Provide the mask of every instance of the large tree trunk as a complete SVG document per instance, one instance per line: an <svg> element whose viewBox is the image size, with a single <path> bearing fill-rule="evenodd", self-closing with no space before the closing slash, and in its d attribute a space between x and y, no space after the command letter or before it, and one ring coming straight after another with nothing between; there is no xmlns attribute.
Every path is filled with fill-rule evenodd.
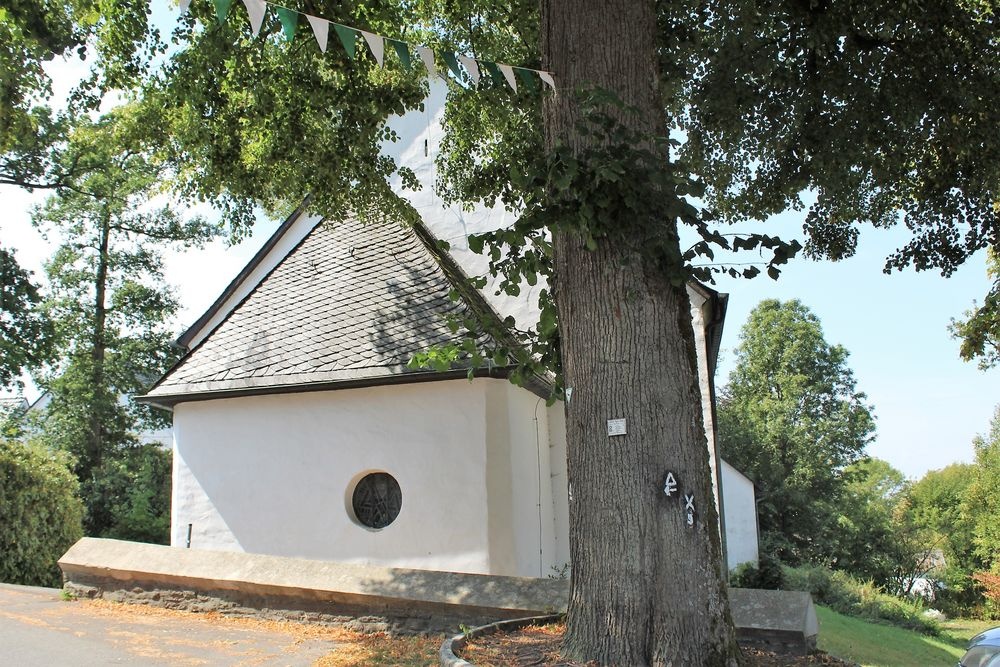
<svg viewBox="0 0 1000 667"><path fill-rule="evenodd" d="M621 238L602 238L597 251L587 251L578 236L568 232L555 234L555 291L566 385L572 390L566 403L570 494L571 595L564 651L570 657L617 665L735 665L738 657L720 565L721 551L702 416L690 307L686 290L646 266L635 244ZM580 84L608 89L642 113L622 120L652 137L667 131L657 84L654 1L650 0L542 0L542 50L545 66L558 75L562 92L545 103L546 140L549 149L562 142L579 151L594 139L574 132L580 110L572 91ZM608 419L626 419L626 435L608 436ZM677 483L669 495L664 491L668 472ZM686 496L695 507L689 523Z"/></svg>
<svg viewBox="0 0 1000 667"><path fill-rule="evenodd" d="M95 274L94 326L92 334L91 367L91 388L94 398L89 417L90 423L90 439L87 450L91 470L99 468L102 462L104 446L104 421L107 412L105 382L107 298L107 287L110 255L111 214L106 205L102 211L100 223L97 264Z"/></svg>

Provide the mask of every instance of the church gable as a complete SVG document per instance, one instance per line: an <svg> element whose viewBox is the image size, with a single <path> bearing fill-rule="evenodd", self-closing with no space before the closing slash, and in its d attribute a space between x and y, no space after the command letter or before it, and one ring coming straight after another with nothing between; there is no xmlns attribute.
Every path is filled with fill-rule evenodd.
<svg viewBox="0 0 1000 667"><path fill-rule="evenodd" d="M415 372L405 367L412 354L460 338L448 328L446 317L469 309L468 303L451 301L449 294L458 278L453 267L443 267L429 245L433 243L424 231L389 224L369 225L352 220L335 223L322 222L241 302L211 334L185 356L149 393L145 399L166 406L197 394L227 395L270 390L278 391L347 383L358 384Z"/></svg>

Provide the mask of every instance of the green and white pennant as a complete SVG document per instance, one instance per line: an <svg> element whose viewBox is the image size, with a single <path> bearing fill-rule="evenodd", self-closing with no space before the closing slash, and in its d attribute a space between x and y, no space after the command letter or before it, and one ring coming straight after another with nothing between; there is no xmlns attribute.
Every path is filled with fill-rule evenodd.
<svg viewBox="0 0 1000 667"><path fill-rule="evenodd" d="M477 61L472 57L464 55L457 56L468 73L473 86L478 86L481 76L479 67Z"/></svg>
<svg viewBox="0 0 1000 667"><path fill-rule="evenodd" d="M426 69L430 78L439 75L433 50L426 46L416 45L329 21L325 19L277 5L273 5L287 42L293 41L297 31L299 15L304 15L309 22L320 50L325 54L328 48L329 28L332 24L348 57L352 60L356 58L358 37L363 38L379 66L384 66L386 41L391 44L401 63L408 70L412 68L411 48L415 50ZM477 59L473 57L443 50L440 55L447 67L460 80L464 79L462 67L467 74L472 85L478 87L483 80L484 70L496 84L509 86L514 92L518 92L518 80L526 90L537 91L536 77L557 94L557 88L552 72L519 67ZM265 0L241 0L247 10L252 32L255 38L260 33L269 3ZM219 23L224 23L231 9L232 0L212 0ZM188 10L191 0L176 0L181 13Z"/></svg>
<svg viewBox="0 0 1000 667"><path fill-rule="evenodd" d="M326 53L328 44L329 28L330 24L327 20L307 14L306 17L313 31L313 33L321 52Z"/></svg>
<svg viewBox="0 0 1000 667"><path fill-rule="evenodd" d="M242 0L247 10L252 30L252 36L258 37L266 12L266 2L263 0Z"/></svg>
<svg viewBox="0 0 1000 667"><path fill-rule="evenodd" d="M360 31L368 46L373 56L380 67L384 65L384 37L365 31Z"/></svg>

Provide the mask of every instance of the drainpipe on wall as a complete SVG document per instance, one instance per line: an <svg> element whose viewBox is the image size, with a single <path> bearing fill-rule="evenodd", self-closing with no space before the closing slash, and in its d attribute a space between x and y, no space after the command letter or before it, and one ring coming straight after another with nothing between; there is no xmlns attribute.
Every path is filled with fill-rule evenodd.
<svg viewBox="0 0 1000 667"><path fill-rule="evenodd" d="M539 568L539 578L543 578L543 533L542 514L541 510L542 504L541 476L540 463L540 440L538 428L538 417L537 412L539 405L543 399L539 397L534 410L534 425L536 440L536 460L537 482L537 503L538 525Z"/></svg>

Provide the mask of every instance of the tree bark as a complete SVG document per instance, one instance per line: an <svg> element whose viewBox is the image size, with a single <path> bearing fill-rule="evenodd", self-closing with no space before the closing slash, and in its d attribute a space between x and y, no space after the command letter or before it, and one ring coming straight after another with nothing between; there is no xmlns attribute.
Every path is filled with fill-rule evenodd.
<svg viewBox="0 0 1000 667"><path fill-rule="evenodd" d="M111 215L105 206L102 214L95 280L94 327L92 334L91 367L91 386L94 397L90 417L90 440L88 451L92 471L100 466L103 458L104 440L104 420L106 416L105 364L106 354L107 286L110 255Z"/></svg>
<svg viewBox="0 0 1000 667"><path fill-rule="evenodd" d="M555 234L555 291L566 385L571 391L566 404L570 498L571 593L564 655L609 665L736 665L739 657L721 573L721 548L702 415L689 299L684 286L672 286L666 276L647 267L634 242L613 236L602 238L596 251L586 250L581 239L570 231ZM561 92L545 101L546 146L568 145L578 152L596 139L574 131L581 112L573 90L580 85L609 89L642 113L622 120L650 137L667 133L666 119L658 91L655 6L652 0L542 0L542 50L544 66L557 74ZM626 435L608 436L610 419L626 419ZM665 486L669 472L676 484L668 496Z"/></svg>

